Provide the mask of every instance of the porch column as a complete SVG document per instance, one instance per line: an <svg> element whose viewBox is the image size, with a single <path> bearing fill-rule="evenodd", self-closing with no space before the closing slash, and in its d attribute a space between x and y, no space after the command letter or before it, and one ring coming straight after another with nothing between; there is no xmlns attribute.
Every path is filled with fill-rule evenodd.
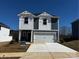
<svg viewBox="0 0 79 59"><path fill-rule="evenodd" d="M21 39L21 30L19 30L19 43Z"/></svg>
<svg viewBox="0 0 79 59"><path fill-rule="evenodd" d="M58 20L58 42L60 42L60 40L59 37L60 39L59 34L59 18Z"/></svg>
<svg viewBox="0 0 79 59"><path fill-rule="evenodd" d="M31 42L33 42L33 29L31 32Z"/></svg>

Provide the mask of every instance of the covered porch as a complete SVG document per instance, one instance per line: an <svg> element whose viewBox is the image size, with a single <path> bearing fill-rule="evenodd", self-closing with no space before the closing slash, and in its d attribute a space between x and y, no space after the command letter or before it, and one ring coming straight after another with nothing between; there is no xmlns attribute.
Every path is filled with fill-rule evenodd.
<svg viewBox="0 0 79 59"><path fill-rule="evenodd" d="M19 41L22 42L22 41L31 43L32 41L32 31L30 30L19 30Z"/></svg>

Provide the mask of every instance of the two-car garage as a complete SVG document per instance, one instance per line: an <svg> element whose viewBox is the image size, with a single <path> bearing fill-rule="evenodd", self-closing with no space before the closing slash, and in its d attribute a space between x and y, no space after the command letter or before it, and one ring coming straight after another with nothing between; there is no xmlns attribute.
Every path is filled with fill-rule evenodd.
<svg viewBox="0 0 79 59"><path fill-rule="evenodd" d="M53 43L55 41L56 37L56 32L34 32L34 43L47 43L45 42L49 43Z"/></svg>

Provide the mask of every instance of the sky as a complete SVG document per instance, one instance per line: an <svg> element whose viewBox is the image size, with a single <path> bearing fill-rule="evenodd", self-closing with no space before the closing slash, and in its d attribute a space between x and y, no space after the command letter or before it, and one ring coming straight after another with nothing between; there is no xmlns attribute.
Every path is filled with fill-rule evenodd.
<svg viewBox="0 0 79 59"><path fill-rule="evenodd" d="M26 10L30 12L35 13L46 11L50 14L53 15L59 16L60 18L59 17L60 23L60 27L65 26L71 27L71 22L72 22L78 18L79 18L79 0L0 0L0 22L1 22L7 25L12 29L18 29L19 21L19 17L16 15Z"/></svg>

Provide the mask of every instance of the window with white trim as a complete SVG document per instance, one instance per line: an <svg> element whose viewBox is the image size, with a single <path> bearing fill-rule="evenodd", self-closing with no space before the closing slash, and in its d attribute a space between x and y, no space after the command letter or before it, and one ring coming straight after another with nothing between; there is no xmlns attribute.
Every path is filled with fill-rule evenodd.
<svg viewBox="0 0 79 59"><path fill-rule="evenodd" d="M24 23L27 24L28 24L28 17L25 17L24 19Z"/></svg>
<svg viewBox="0 0 79 59"><path fill-rule="evenodd" d="M47 25L47 19L43 19L43 25Z"/></svg>

